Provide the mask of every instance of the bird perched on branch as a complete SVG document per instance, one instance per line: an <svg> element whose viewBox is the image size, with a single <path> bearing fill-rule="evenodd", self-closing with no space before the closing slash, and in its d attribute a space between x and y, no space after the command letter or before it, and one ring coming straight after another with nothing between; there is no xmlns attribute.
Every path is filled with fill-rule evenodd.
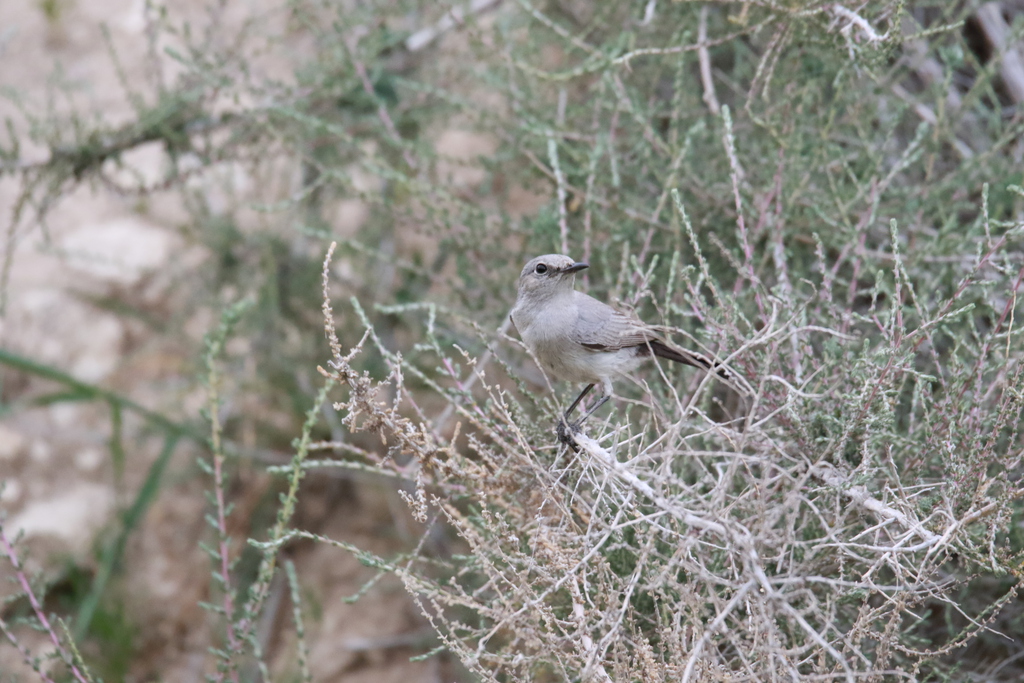
<svg viewBox="0 0 1024 683"><path fill-rule="evenodd" d="M590 266L564 255L550 254L533 258L524 267L519 278L517 301L511 312L511 319L526 346L548 377L586 385L562 416L557 429L559 440L578 450L572 435L579 432L581 424L611 397L613 380L630 373L646 360L655 356L706 370L716 369L717 374L728 381L733 375L700 354L675 347L662 338L656 328L646 324L634 314L618 310L574 288L575 274ZM602 394L599 400L575 422L569 422L570 415L595 385L600 385Z"/></svg>

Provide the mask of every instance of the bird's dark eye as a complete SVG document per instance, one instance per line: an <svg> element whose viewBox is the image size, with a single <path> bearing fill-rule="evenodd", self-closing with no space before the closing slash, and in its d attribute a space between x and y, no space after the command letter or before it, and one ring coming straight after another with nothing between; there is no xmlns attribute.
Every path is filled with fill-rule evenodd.
<svg viewBox="0 0 1024 683"><path fill-rule="evenodd" d="M545 264L542 263L537 265L535 271L539 274L543 274L547 272L548 268Z"/></svg>

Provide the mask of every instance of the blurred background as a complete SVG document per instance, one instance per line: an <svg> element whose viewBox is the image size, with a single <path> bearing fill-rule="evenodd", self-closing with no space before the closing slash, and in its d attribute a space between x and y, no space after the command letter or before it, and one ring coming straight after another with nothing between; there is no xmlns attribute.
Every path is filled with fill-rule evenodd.
<svg viewBox="0 0 1024 683"><path fill-rule="evenodd" d="M921 297L952 295L980 253L998 251L986 285L970 296L978 317L952 322L936 353L955 356L979 334L1013 318L1021 257L1019 234L1024 180L1024 2L698 3L475 0L467 3L180 0L33 0L0 6L0 207L4 239L0 292L0 502L7 539L48 612L61 616L95 674L109 681L199 681L215 673L226 636L213 547L225 538L233 584L243 592L256 581L261 554L246 539L265 540L288 482L267 468L288 464L330 358L321 315L321 269L329 242L339 243L329 272L338 333L344 349L358 342L370 322L385 347L409 356L426 375L408 380L417 400L402 411L435 419L439 433L452 436L454 421L438 418L450 403L427 379L452 388L466 367L444 367L426 347L494 353L539 434L547 432L556 405L537 370L504 334L520 267L534 254L565 251L593 264L580 285L690 333L712 349L736 347L738 336L708 324L688 297L708 290L669 191L677 188L721 288L756 313L742 286L748 273L807 319L842 308L847 332L868 339L880 329L870 312L893 301L891 219L897 219L907 281ZM242 680L298 680L304 666L315 681L472 681L441 643L398 579L378 574L351 551L298 539L280 551L300 580L274 575L252 633L268 669L241 667ZM394 481L373 473L314 467L301 483L290 525L390 558L427 542ZM976 664L993 677L1020 675L1024 610L1011 600L1001 638L981 648ZM377 437L353 431L326 402L309 437L336 443L323 457L359 460L361 451L388 455ZM54 652L48 634L24 626L34 613L20 585L11 584L0 609L20 645L39 655ZM1003 386L1019 359L1019 338L1007 333L985 359L986 382ZM0 681L39 679L17 646L0 645ZM973 585L979 604L1017 584L1002 570ZM223 429L223 468L211 469L211 404ZM304 610L308 659L300 665L292 614L296 603ZM378 379L392 370L388 357L369 351L358 366ZM233 321L210 371L208 350L227 313ZM913 442L926 423L885 425ZM221 524L217 517L215 475L230 506ZM1003 518L1007 536L1019 551L1019 524ZM835 377L848 360L838 355L821 377ZM1019 453L1017 433L1000 443L1004 454ZM941 478L943 466L925 458L921 471ZM454 547L450 534L438 530L427 541Z"/></svg>

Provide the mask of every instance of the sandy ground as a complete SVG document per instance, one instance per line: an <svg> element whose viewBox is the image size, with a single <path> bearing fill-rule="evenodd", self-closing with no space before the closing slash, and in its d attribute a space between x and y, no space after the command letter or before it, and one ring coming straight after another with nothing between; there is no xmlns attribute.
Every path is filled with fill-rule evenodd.
<svg viewBox="0 0 1024 683"><path fill-rule="evenodd" d="M175 192L154 193L143 201L96 185L79 187L56 203L42 226L29 215L20 222L5 247L14 251L0 338L3 348L126 396L147 407L180 418L196 415L205 398L195 376L198 342L215 322L207 312L181 313L182 299L172 288L200 257L176 228L189 217ZM0 505L8 531L24 533L22 551L28 567L58 584L70 566L95 571L100 542L118 529L117 514L130 505L161 448L161 441L143 433L140 421L126 417L124 468L113 464L108 446L111 430L110 410L100 402L62 402L46 407L20 407L0 422ZM108 593L121 608L131 638L126 680L201 681L214 665L207 649L221 643L218 622L198 604L211 598L210 561L198 543L211 541L203 479L196 466L197 448L180 444L163 479L163 488L126 547L124 562ZM56 108L100 112L108 123L129 120L133 111L100 29L105 23L126 83L145 83L155 68L173 80L175 64L147 52L144 0L56 0L56 18L46 18L41 1L7 3L0 11L0 86L17 90L23 100L0 99L0 116L12 116L18 131L29 125L18 110L44 111L56 76L72 86L76 101L54 100ZM456 679L450 663L438 658L410 664L409 658L436 645L426 624L398 582L384 579L354 605L343 601L374 574L346 552L320 545L298 544L285 553L296 565L302 588L311 670L315 681L428 681ZM390 491L372 483L319 479L303 491L301 521L306 527L383 554L392 553L409 543L404 507ZM271 668L280 680L291 680L297 670L287 583L275 582L262 634ZM249 516L274 484L256 465L243 468L232 485L236 510L228 525L239 539L254 529ZM95 304L97 299L122 297L183 322L184 337L175 341L154 335L148 326ZM4 401L17 401L54 388L50 384L2 369ZM162 160L160 149L143 147L126 156L125 162L140 178L159 178ZM0 646L0 681L37 679L15 649ZM453 130L443 132L437 145L452 155L471 153L488 142ZM15 178L0 179L0 210L6 230L22 184ZM227 22L239 22L272 8L265 2L228 3ZM176 2L173 12L202 26L207 19L202 1ZM242 194L253 185L241 170L227 168L222 179ZM20 641L36 653L47 653L49 645L43 635L21 630ZM356 226L367 211L356 203L340 207L338 221ZM201 186L210 202L224 201L222 181ZM46 148L26 146L19 155L26 162L45 160ZM304 37L299 32L287 49L302 50ZM265 69L287 68L268 57ZM95 654L96 644L85 643L85 652Z"/></svg>

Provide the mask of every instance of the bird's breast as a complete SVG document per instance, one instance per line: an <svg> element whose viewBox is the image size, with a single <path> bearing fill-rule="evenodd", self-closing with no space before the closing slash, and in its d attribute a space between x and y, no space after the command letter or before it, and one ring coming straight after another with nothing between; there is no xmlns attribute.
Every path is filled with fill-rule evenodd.
<svg viewBox="0 0 1024 683"><path fill-rule="evenodd" d="M578 309L570 304L562 307L550 307L534 316L522 315L523 311L513 311L512 318L522 339L548 378L578 383L588 383L603 384L615 377L633 369L643 360L634 347L615 350L602 350L586 348L579 342L575 327L578 323Z"/></svg>

